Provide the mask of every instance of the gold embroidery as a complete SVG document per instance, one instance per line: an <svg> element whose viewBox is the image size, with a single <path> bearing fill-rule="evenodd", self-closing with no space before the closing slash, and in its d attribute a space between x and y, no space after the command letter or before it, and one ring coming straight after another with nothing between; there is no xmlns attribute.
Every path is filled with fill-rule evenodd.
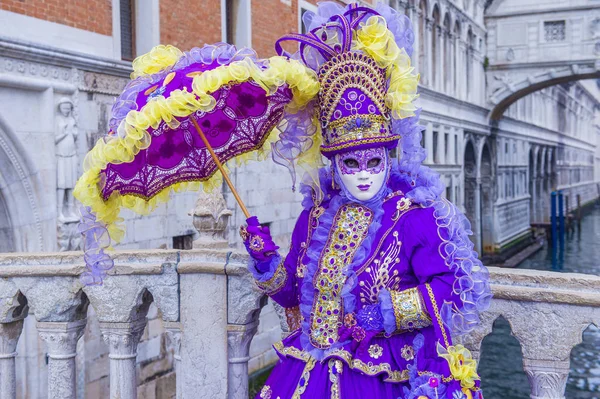
<svg viewBox="0 0 600 399"><path fill-rule="evenodd" d="M288 326L290 332L299 329L301 326L302 320L302 316L300 310L298 306L290 308L285 308L285 313Z"/></svg>
<svg viewBox="0 0 600 399"><path fill-rule="evenodd" d="M377 359L383 355L383 349L380 345L376 344L370 345L368 352L371 358Z"/></svg>
<svg viewBox="0 0 600 399"><path fill-rule="evenodd" d="M262 389L259 397L262 399L271 399L272 395L272 391L270 387L271 386L265 385Z"/></svg>
<svg viewBox="0 0 600 399"><path fill-rule="evenodd" d="M400 262L400 251L402 244L398 237L398 231L393 231L393 241L386 250L380 252L380 259L373 260L373 266L369 266L364 270L370 275L370 279L364 280L359 283L361 287L360 297L362 303L377 303L379 292L383 289L388 289L393 290L398 288L401 279L398 275L398 270L393 270L390 276L390 270Z"/></svg>
<svg viewBox="0 0 600 399"><path fill-rule="evenodd" d="M393 231L395 231L396 224L403 215L411 210L420 208L420 205L413 205L401 213L395 220L393 218L393 224L389 228L383 235L378 244L377 249L373 251L373 255L363 264L356 274L358 275L364 271L370 266L374 259L378 257L382 246L385 242L389 234Z"/></svg>
<svg viewBox="0 0 600 399"><path fill-rule="evenodd" d="M405 345L401 350L401 355L406 361L410 361L414 359L414 349L413 347L409 345Z"/></svg>
<svg viewBox="0 0 600 399"><path fill-rule="evenodd" d="M326 243L320 257L319 264L319 269L315 276L313 283L316 291L310 322L310 341L316 348L325 349L338 340L338 328L341 323L342 311L341 291L346 278L343 272L344 267L351 264L356 251L368 234L368 229L373 219L373 213L366 207L355 204L347 204L340 207L336 214Z"/></svg>
<svg viewBox="0 0 600 399"><path fill-rule="evenodd" d="M450 343L448 338L446 332L437 304L434 294L429 284L430 283L426 283L426 289L427 289L437 322L442 334L446 348L450 346Z"/></svg>
<svg viewBox="0 0 600 399"><path fill-rule="evenodd" d="M343 370L342 364L340 360L335 359L331 359L328 363L329 369L329 377L331 384L331 399L341 399L341 392L339 382L339 374L341 374Z"/></svg>
<svg viewBox="0 0 600 399"><path fill-rule="evenodd" d="M397 329L402 330L407 330L411 331L417 328L423 328L431 325L431 319L428 315L419 291L417 287L401 291L390 291L394 311L396 318Z"/></svg>
<svg viewBox="0 0 600 399"><path fill-rule="evenodd" d="M294 392L292 399L300 399L305 390L308 385L311 370L313 369L316 361L312 356L307 362L300 379Z"/></svg>
<svg viewBox="0 0 600 399"><path fill-rule="evenodd" d="M256 281L256 283L261 290L267 295L273 295L279 292L285 285L288 277L287 272L284 265L284 259L282 259L275 271L272 277L268 280L264 282Z"/></svg>
<svg viewBox="0 0 600 399"><path fill-rule="evenodd" d="M383 372L388 373L388 378L385 379L386 382L399 382L408 381L409 377L409 371L406 369L401 371L399 370L392 370L390 363L381 363L376 365L371 362L366 363L359 359L353 359L352 354L344 349L337 349L327 355L327 357L337 357L342 359L352 369L358 370L370 376L373 376ZM307 362L312 358L307 352L293 347L285 347L281 341L274 344L273 346L276 351L282 355L292 357Z"/></svg>

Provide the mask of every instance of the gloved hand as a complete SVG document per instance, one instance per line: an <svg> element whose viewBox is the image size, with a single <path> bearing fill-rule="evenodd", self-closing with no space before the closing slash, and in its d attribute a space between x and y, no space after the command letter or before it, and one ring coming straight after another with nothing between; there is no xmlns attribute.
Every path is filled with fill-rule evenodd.
<svg viewBox="0 0 600 399"><path fill-rule="evenodd" d="M252 258L259 262L267 262L274 256L279 248L273 241L268 227L266 226L262 227L259 222L256 216L252 216L246 220L248 226L240 226L240 235L249 254Z"/></svg>

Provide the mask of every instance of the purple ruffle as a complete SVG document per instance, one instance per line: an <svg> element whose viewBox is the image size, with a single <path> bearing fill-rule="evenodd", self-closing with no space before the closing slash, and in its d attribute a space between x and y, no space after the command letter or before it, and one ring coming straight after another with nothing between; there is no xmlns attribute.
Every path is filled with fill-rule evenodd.
<svg viewBox="0 0 600 399"><path fill-rule="evenodd" d="M78 226L78 230L82 235L84 258L86 269L80 276L81 281L85 286L94 285L102 285L103 279L106 275L107 271L114 267L114 262L110 256L103 251L109 247L111 242L109 234L104 224L96 220L96 217L89 207L82 207L80 209L80 222Z"/></svg>
<svg viewBox="0 0 600 399"><path fill-rule="evenodd" d="M470 223L464 214L448 201L436 201L433 205L439 235L442 240L439 250L449 268L454 271L455 279L453 286L453 292L460 297L462 304L461 308L457 310L448 303L444 303L441 310L441 314L445 324L455 333L464 334L473 330L475 326L479 324L479 314L489 308L492 296L489 284L489 273L487 269L478 258L477 254L473 249L473 244L469 238L472 233L470 229Z"/></svg>
<svg viewBox="0 0 600 399"><path fill-rule="evenodd" d="M383 323L384 329L386 333L391 334L396 331L397 327L396 319L390 292L386 289L383 289L379 292L378 297L379 301L382 315L383 315Z"/></svg>

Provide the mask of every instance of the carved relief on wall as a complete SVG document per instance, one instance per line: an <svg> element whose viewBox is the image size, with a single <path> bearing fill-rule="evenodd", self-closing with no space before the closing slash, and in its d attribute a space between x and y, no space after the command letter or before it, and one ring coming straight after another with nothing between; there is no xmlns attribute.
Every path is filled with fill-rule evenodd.
<svg viewBox="0 0 600 399"><path fill-rule="evenodd" d="M57 237L60 250L73 250L79 248L79 235L76 228L76 224L79 218L76 213L74 202L73 192L79 173L78 169L79 163L77 153L77 145L78 133L77 122L74 115L74 103L69 97L62 97L57 104L57 113L55 119L55 141L57 197Z"/></svg>

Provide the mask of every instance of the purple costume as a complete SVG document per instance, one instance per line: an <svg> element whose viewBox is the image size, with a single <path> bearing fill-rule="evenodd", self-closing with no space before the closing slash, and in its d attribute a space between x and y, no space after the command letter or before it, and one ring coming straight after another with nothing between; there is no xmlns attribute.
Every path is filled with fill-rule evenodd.
<svg viewBox="0 0 600 399"><path fill-rule="evenodd" d="M377 12L352 5L344 9L329 4L319 8L320 13L312 16L312 29L310 35L287 37L301 42L301 56L309 67L314 59L321 85L317 106L323 141L320 152L331 160L331 166L320 168L316 184L314 178L302 186L304 210L299 217L292 235L290 251L285 257L280 255L267 230L260 227L255 217L240 231L252 260L249 267L260 289L285 308L292 334L273 346L281 358L257 398L364 398L441 399L482 398L475 364L466 348L452 343L452 336L470 331L479 322L478 314L489 305L490 294L486 271L472 248L468 221L454 206L440 196L442 189L437 174L420 165L425 153L419 144L421 131L417 124L418 115L397 119L387 105L385 93L394 77L367 54L354 50L351 31L357 29L371 16L383 15L390 31L400 19L409 31L410 24L388 8L378 8ZM385 173L384 184L367 200L357 200L339 176L360 173ZM402 161L391 161L387 149L395 147L401 138ZM332 45L327 28L336 30L340 46ZM293 141L293 132L283 131L282 140ZM393 31L396 43L408 32ZM366 162L374 157L384 158L380 164ZM291 124L291 128L302 129L302 123ZM302 46L318 50L313 54ZM349 172L345 165L356 167Z"/></svg>

